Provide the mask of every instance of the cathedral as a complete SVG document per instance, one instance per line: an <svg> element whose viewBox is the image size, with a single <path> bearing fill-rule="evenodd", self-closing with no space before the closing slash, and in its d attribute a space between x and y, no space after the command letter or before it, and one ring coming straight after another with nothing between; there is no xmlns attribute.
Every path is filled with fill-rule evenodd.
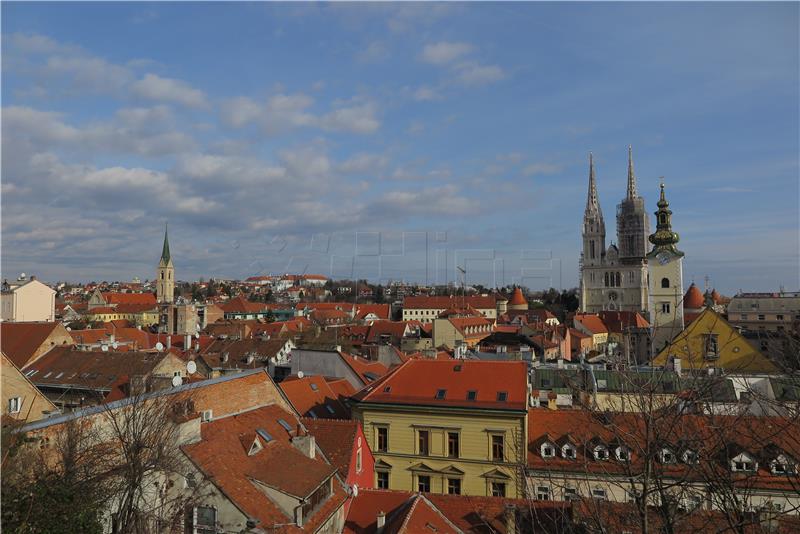
<svg viewBox="0 0 800 534"><path fill-rule="evenodd" d="M580 263L580 308L582 312L595 313L605 310L639 312L653 325L653 346L659 348L684 328L682 300L682 262L684 254L677 249L679 235L672 231L670 211L662 182L656 215L657 231L651 235L648 215L643 197L638 194L631 147L628 146L627 194L617 207L617 241L606 248L606 229L598 196L595 170L592 154L589 155L589 185L582 232L583 246Z"/></svg>
<svg viewBox="0 0 800 534"><path fill-rule="evenodd" d="M638 195L631 150L629 146L628 158L627 196L617 205L617 243L612 242L606 249L606 232L604 219L598 196L594 163L590 152L589 159L589 187L583 223L583 247L580 266L581 271L580 294L581 312L594 313L605 310L631 311L640 312L646 317L649 309L649 288L647 262L649 223L649 217L645 209L644 199Z"/></svg>

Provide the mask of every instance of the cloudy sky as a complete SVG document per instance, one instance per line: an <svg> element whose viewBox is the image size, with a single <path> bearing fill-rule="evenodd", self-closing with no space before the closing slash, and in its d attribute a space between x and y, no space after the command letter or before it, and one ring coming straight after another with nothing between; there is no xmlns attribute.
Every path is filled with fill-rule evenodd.
<svg viewBox="0 0 800 534"><path fill-rule="evenodd" d="M456 278L456 266L466 266L468 282L570 287L577 283L580 228L586 193L588 151L594 153L609 236L614 234L613 213L625 190L627 145L632 143L640 190L654 212L660 175L664 176L685 258L685 283L705 279L725 291L798 289L798 115L798 4L360 4L314 4L2 3L2 275L9 278L25 270L49 281L153 278L167 220L178 278L238 277L277 272L315 272L334 276L443 282Z"/></svg>

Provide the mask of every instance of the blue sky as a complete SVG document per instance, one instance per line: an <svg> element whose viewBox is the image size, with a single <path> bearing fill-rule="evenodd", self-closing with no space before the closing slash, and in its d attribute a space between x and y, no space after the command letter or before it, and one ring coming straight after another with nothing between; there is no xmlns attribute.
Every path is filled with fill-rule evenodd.
<svg viewBox="0 0 800 534"><path fill-rule="evenodd" d="M571 3L429 4L3 3L3 146L2 199L3 277L31 271L44 279L95 280L153 277L167 220L178 278L240 277L269 272L302 271L379 280L453 281L457 266L466 264L469 282L565 287L576 285L589 150L595 155L601 200L612 239L614 208L625 192L626 146L632 143L639 188L654 212L660 175L664 176L685 258L685 281L702 283L706 274L721 291L798 289L799 121L798 3Z"/></svg>

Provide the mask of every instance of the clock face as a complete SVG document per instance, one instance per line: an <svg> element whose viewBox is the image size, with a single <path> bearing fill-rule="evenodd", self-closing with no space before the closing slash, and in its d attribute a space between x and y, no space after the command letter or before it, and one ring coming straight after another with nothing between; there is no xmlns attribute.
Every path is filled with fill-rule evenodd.
<svg viewBox="0 0 800 534"><path fill-rule="evenodd" d="M656 258L661 265L665 265L671 261L671 255L666 252L661 252L656 255Z"/></svg>

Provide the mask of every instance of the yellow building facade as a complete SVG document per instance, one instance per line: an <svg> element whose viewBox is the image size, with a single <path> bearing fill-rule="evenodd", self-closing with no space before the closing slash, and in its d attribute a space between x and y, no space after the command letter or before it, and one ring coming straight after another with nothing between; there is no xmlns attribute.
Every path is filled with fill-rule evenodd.
<svg viewBox="0 0 800 534"><path fill-rule="evenodd" d="M501 496L516 498L524 496L524 471L527 449L527 372L525 362L434 361L409 360L393 373L364 392L353 397L352 413L361 423L375 459L375 487L386 489L483 496Z"/></svg>

